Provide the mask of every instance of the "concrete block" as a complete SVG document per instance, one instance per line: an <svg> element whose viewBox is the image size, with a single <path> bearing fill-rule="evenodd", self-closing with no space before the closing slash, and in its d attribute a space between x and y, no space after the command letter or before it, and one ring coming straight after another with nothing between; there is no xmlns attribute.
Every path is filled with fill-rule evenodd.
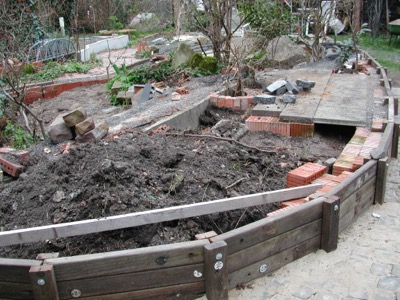
<svg viewBox="0 0 400 300"><path fill-rule="evenodd" d="M122 82L120 81L115 81L113 84L113 85L111 89L111 94L113 94L113 95L118 93L122 86Z"/></svg>
<svg viewBox="0 0 400 300"><path fill-rule="evenodd" d="M132 91L121 91L117 93L116 100L121 103L127 104L131 104L132 103L132 99L134 95L134 92Z"/></svg>
<svg viewBox="0 0 400 300"><path fill-rule="evenodd" d="M63 116L63 119L67 127L72 127L81 122L85 120L87 116L86 113L86 111L81 107L78 108L70 112Z"/></svg>
<svg viewBox="0 0 400 300"><path fill-rule="evenodd" d="M287 90L288 91L293 93L294 94L298 94L300 92L299 88L295 85L294 85L289 81L287 81L285 86Z"/></svg>
<svg viewBox="0 0 400 300"><path fill-rule="evenodd" d="M56 144L64 142L68 140L72 140L73 138L73 134L72 129L68 127L64 121L63 116L64 115L60 115L56 117L56 119L49 125L48 130L48 134L52 143Z"/></svg>
<svg viewBox="0 0 400 300"><path fill-rule="evenodd" d="M285 104L279 104L281 103L277 104L258 104L253 108L251 113L252 113L253 116L263 116L278 117L285 107Z"/></svg>
<svg viewBox="0 0 400 300"><path fill-rule="evenodd" d="M267 86L266 91L271 92L269 93L273 93L275 92L279 89L286 86L286 80L280 79Z"/></svg>
<svg viewBox="0 0 400 300"><path fill-rule="evenodd" d="M253 98L255 103L268 104L274 104L276 100L276 96L269 95L265 94L261 94L259 95L255 95Z"/></svg>
<svg viewBox="0 0 400 300"><path fill-rule="evenodd" d="M309 90L315 86L316 82L314 81L310 81L303 79L300 79L296 80L296 85L302 88L304 89L302 90Z"/></svg>
<svg viewBox="0 0 400 300"><path fill-rule="evenodd" d="M282 100L283 103L295 103L296 99L296 97L292 92L288 92L284 94Z"/></svg>

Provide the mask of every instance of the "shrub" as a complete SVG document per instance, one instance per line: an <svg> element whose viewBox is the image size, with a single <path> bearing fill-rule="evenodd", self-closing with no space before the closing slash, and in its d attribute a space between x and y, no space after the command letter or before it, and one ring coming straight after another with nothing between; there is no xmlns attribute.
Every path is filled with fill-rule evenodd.
<svg viewBox="0 0 400 300"><path fill-rule="evenodd" d="M217 69L218 63L215 57L204 57L202 61L200 62L199 67L200 70L205 71L211 73L215 73Z"/></svg>

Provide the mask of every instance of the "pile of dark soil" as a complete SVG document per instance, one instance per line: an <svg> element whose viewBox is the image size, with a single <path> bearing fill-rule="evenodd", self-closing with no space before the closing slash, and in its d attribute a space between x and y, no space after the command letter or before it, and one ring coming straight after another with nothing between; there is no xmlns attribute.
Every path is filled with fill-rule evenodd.
<svg viewBox="0 0 400 300"><path fill-rule="evenodd" d="M0 183L0 217L2 230L8 230L75 221L213 200L285 188L287 172L306 161L323 160L339 154L346 140L334 137L325 138L319 134L310 139L285 137L266 132L258 133L249 133L239 141L247 146L214 138L204 137L199 133L168 133L150 135L137 131L128 131L111 140L90 144L82 144L70 149L69 153L49 158L40 154L33 155L26 173L20 179L7 183ZM102 233L1 248L0 256L33 258L40 252L59 252L63 256L110 251L192 240L196 234L212 230L222 233L265 217L266 213L277 208L278 203L193 218ZM220 109L210 115L219 117L231 115L234 120L231 125L240 121L241 116Z"/></svg>

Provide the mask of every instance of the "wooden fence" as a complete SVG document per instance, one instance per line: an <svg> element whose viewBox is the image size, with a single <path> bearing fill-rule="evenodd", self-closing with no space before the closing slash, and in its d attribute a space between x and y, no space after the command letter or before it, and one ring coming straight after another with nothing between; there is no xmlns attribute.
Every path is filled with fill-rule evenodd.
<svg viewBox="0 0 400 300"><path fill-rule="evenodd" d="M0 258L0 299L193 299L206 293L208 299L227 299L229 290L272 272L286 264L319 249L329 252L336 249L339 234L375 202L383 204L387 169L390 157L397 157L398 125L394 120L397 113L397 101L391 93L385 69L376 65L387 91L388 103L388 121L379 147L371 154L372 158L345 180L323 196L275 215L209 239L137 249L59 258L57 254L39 254L36 260ZM91 220L4 232L0 232L0 246L16 244L90 233L200 215L304 197L316 190L319 184L198 204L188 205L148 212L130 214L97 220ZM371 57L371 64L376 64Z"/></svg>

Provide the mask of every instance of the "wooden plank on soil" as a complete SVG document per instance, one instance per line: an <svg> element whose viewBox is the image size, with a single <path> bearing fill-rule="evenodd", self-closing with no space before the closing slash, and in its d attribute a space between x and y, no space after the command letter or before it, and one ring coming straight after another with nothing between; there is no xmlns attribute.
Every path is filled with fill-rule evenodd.
<svg viewBox="0 0 400 300"><path fill-rule="evenodd" d="M340 208L340 212L339 217L340 219L344 217L348 212L354 209L354 208L361 199L361 196L366 194L370 194L375 188L375 178L372 178L367 182L341 203Z"/></svg>
<svg viewBox="0 0 400 300"><path fill-rule="evenodd" d="M228 256L228 269L229 273L235 272L256 262L276 254L286 249L291 248L321 234L322 223L322 219L317 219L317 220L292 230L253 246Z"/></svg>
<svg viewBox="0 0 400 300"><path fill-rule="evenodd" d="M4 282L23 283L30 284L29 269L33 266L39 266L41 263L41 261L24 259L16 259L0 258L0 282Z"/></svg>
<svg viewBox="0 0 400 300"><path fill-rule="evenodd" d="M366 182L372 178L376 176L377 168L377 161L373 160L370 160L342 182L323 195L328 198L332 196L336 196L340 198L342 203L346 199L358 189Z"/></svg>
<svg viewBox="0 0 400 300"><path fill-rule="evenodd" d="M221 240L225 240L229 246L228 247L228 254L230 255L234 253L277 236L314 221L318 219L322 219L322 203L326 198L318 198L311 201L285 211L277 215L260 220L210 239L212 243Z"/></svg>
<svg viewBox="0 0 400 300"><path fill-rule="evenodd" d="M249 195L192 204L177 206L154 210L127 214L96 219L29 228L23 229L0 232L0 246L5 246L30 242L35 242L59 238L113 230L180 219L226 211L288 200L305 197L311 194L321 187L319 183L310 185Z"/></svg>
<svg viewBox="0 0 400 300"><path fill-rule="evenodd" d="M356 220L360 215L372 205L374 201L375 185L373 184L371 189L368 192L361 194L360 193L360 197L359 201L357 201L355 206L345 215L339 220L339 233L343 231L344 230Z"/></svg>
<svg viewBox="0 0 400 300"><path fill-rule="evenodd" d="M243 284L272 272L293 261L313 252L319 249L320 245L321 238L322 237L318 236L313 238L291 248L285 250L277 254L262 260L255 263L230 274L229 275L229 285L230 289L240 286Z"/></svg>
<svg viewBox="0 0 400 300"><path fill-rule="evenodd" d="M193 241L180 243L128 250L116 251L111 252L58 258L45 260L44 264L50 264L54 266L56 277L58 281L74 280L86 278L137 272L144 271L157 270L186 265L202 263L204 259L203 249L205 245L209 244L209 240Z"/></svg>
<svg viewBox="0 0 400 300"><path fill-rule="evenodd" d="M28 300L34 299L33 290L31 284L21 283L4 282L0 282L0 299L16 299L20 300L30 299Z"/></svg>
<svg viewBox="0 0 400 300"><path fill-rule="evenodd" d="M71 291L75 289L80 291L82 298L91 296L96 296L149 289L199 282L204 281L204 264L198 264L194 265L190 265L165 269L115 275L64 281L57 281L59 295L61 299L67 299L71 298Z"/></svg>

